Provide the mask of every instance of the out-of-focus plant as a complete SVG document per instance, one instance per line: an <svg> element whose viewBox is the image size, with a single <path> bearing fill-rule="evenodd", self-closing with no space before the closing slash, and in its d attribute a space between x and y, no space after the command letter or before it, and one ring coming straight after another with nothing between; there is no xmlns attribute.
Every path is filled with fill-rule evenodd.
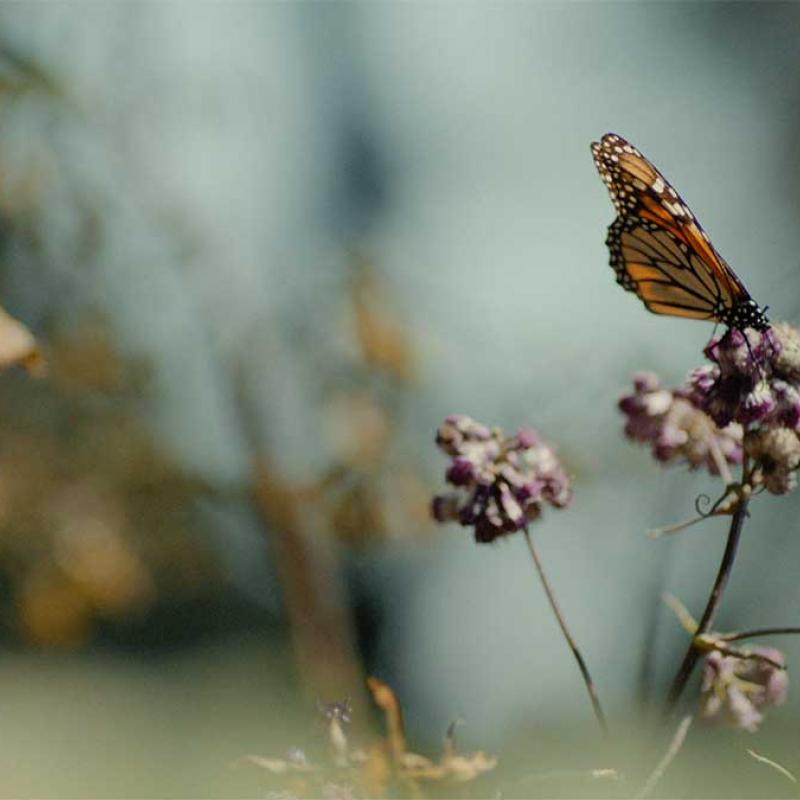
<svg viewBox="0 0 800 800"><path fill-rule="evenodd" d="M136 417L143 368L125 362L114 349L106 327L98 320L84 322L68 334L54 334L49 345L49 379L33 383L5 375L0 394L0 574L11 602L6 608L5 627L37 645L74 647L89 641L97 622L139 619L157 604L182 603L220 589L221 576L192 514L192 502L208 490L202 483L182 474ZM35 348L21 358L38 371L42 359ZM11 326L12 335L25 339L18 329ZM0 329L0 352L4 348Z"/></svg>
<svg viewBox="0 0 800 800"><path fill-rule="evenodd" d="M23 367L32 375L36 377L42 377L46 369L46 364L44 356L35 338L27 327L0 308L0 371L18 365Z"/></svg>
<svg viewBox="0 0 800 800"><path fill-rule="evenodd" d="M356 255L348 265L339 322L342 335L326 338L325 344L298 351L296 358L312 360L320 350L326 354L317 374L320 413L327 436L319 445L326 458L305 480L289 475L280 453L261 443L252 419L258 415L251 402L243 402L243 413L256 464L254 487L256 500L269 534L270 548L278 568L300 673L311 695L352 693L354 706L359 709L362 674L355 653L355 634L340 573L340 550L429 531L428 496L415 465L402 452L401 423L402 404L413 381L415 368L411 336L391 307L388 291L373 263Z"/></svg>
<svg viewBox="0 0 800 800"><path fill-rule="evenodd" d="M353 348L343 347L328 358L327 369L336 376L335 384L322 392L322 412L330 434L325 450L330 454L328 465L319 470L317 478L303 482L282 477L279 457L260 447L262 479L257 481L272 488L260 493L263 507L271 519L284 519L287 507L300 503L309 515L331 535L347 545L359 545L375 540L406 536L429 528L427 493L413 464L398 456L399 414L401 402L414 376L414 356L409 334L390 309L384 288L372 264L357 256L350 267L343 324Z"/></svg>
<svg viewBox="0 0 800 800"><path fill-rule="evenodd" d="M798 633L800 629L771 629L729 633L710 632L698 635L698 623L678 599L666 594L665 600L675 613L685 630L692 635L695 647L705 655L701 688L700 719L705 722L755 732L763 721L765 708L785 703L789 682L784 653L773 647L742 647L736 643L757 636Z"/></svg>
<svg viewBox="0 0 800 800"><path fill-rule="evenodd" d="M452 797L460 795L457 786L471 784L497 767L497 758L480 751L470 754L460 753L455 742L456 723L451 724L446 733L442 755L435 759L409 750L401 705L391 686L371 676L367 681L373 700L384 715L384 735L362 746L354 745L348 732L352 714L349 701L321 704L319 708L321 720L326 732L327 746L325 753L314 759L308 757L305 750L293 746L283 757L271 758L251 755L241 759L239 763L250 763L264 770L270 777L271 796L291 798L350 798L359 799L401 796L425 797L431 795Z"/></svg>

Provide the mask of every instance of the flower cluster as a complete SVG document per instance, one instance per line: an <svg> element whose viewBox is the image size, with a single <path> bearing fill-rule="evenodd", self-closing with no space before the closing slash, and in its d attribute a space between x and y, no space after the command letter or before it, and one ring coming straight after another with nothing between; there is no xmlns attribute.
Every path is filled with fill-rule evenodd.
<svg viewBox="0 0 800 800"><path fill-rule="evenodd" d="M632 440L651 445L654 457L664 463L687 462L692 470L703 466L713 474L719 474L723 460L732 465L742 462L742 427L735 423L720 429L708 415L693 405L685 388L669 390L660 387L657 375L643 372L634 375L634 393L623 396L619 402L619 408L626 415L625 433Z"/></svg>
<svg viewBox="0 0 800 800"><path fill-rule="evenodd" d="M447 418L437 432L436 443L451 459L445 478L455 491L434 498L432 508L433 517L439 522L458 521L462 526L473 527L476 541L483 543L520 530L540 516L545 502L559 509L567 506L571 499L570 481L553 449L532 429L522 429L514 436L506 437L500 429L490 429L463 415L455 415Z"/></svg>
<svg viewBox="0 0 800 800"><path fill-rule="evenodd" d="M732 329L709 343L704 352L712 364L694 370L689 379L693 402L711 416L719 426L735 421L747 426L758 424L764 426L797 429L800 423L800 331L785 323L771 327L762 333L749 329L744 332Z"/></svg>
<svg viewBox="0 0 800 800"><path fill-rule="evenodd" d="M800 466L800 331L785 322L763 331L730 329L722 336L713 338L703 352L712 363L692 370L686 385L671 390L661 389L654 375L643 373L634 378L634 393L621 398L620 408L627 417L626 432L631 439L651 445L655 457L662 462L685 461L693 468L705 466L714 474L720 474L722 463L739 464L746 455L751 467L746 479L752 487L762 486L772 494L785 494L796 487L796 472Z"/></svg>
<svg viewBox="0 0 800 800"><path fill-rule="evenodd" d="M778 495L786 494L794 489L798 483L796 473L800 463L800 439L796 430L779 427L755 430L748 432L745 438L745 451L755 464L751 481L756 485L763 485L768 492Z"/></svg>
<svg viewBox="0 0 800 800"><path fill-rule="evenodd" d="M716 650L709 653L706 658L702 681L701 718L709 722L752 732L756 731L763 719L763 712L767 707L779 705L785 702L788 690L788 675L783 667L785 660L783 653L776 649L756 647L745 658L733 655L726 655Z"/></svg>

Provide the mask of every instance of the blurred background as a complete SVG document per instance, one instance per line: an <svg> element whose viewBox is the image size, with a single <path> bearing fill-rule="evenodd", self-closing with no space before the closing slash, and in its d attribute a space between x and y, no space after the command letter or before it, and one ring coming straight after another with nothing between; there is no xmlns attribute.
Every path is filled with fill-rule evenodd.
<svg viewBox="0 0 800 800"><path fill-rule="evenodd" d="M410 737L435 750L450 720L462 716L464 747L516 755L528 769L608 766L562 745L595 737L588 702L520 539L478 548L464 529L434 529L428 519L429 497L442 488L445 463L432 438L444 415L461 412L510 429L531 424L557 444L575 483L575 506L537 526L543 557L617 731L659 705L686 637L659 597L667 589L699 613L722 551L726 521L712 521L671 540L650 541L646 530L690 517L698 493L719 491L709 478L658 468L647 453L624 441L615 404L634 370L649 367L674 383L699 362L711 326L655 317L614 284L603 239L613 210L592 163L588 144L610 129L630 139L666 173L771 318L797 321L800 310L800 5L764 3L426 4L300 3L0 4L0 304L35 332L50 365L41 381L15 370L0 376L0 600L4 796L149 797L264 796L264 777L236 760L320 739L315 704L350 697L358 720L374 720L362 679L372 673L393 685L403 704ZM718 627L729 630L799 622L797 497L764 497L755 504ZM792 786L742 754L752 739L713 731L693 751L727 758L728 779L702 791L779 796ZM772 757L797 770L797 695L772 715L760 739ZM800 646L784 638L789 664L799 663Z"/></svg>

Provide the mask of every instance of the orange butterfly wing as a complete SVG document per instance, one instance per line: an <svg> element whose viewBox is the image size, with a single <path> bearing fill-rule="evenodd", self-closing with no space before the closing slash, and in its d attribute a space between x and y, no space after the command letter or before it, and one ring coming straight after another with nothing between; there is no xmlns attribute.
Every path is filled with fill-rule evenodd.
<svg viewBox="0 0 800 800"><path fill-rule="evenodd" d="M618 282L626 289L637 294L649 310L659 314L721 321L733 327L751 326L763 329L767 324L762 311L752 300L744 285L715 249L689 208L663 176L638 150L617 134L606 134L592 149L596 166L609 191L619 217L609 228L607 241Z"/></svg>

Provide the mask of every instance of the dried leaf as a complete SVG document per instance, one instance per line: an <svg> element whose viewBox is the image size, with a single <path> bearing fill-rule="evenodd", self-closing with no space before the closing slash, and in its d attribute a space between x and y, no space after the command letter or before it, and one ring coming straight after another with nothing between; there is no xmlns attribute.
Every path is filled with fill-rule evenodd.
<svg viewBox="0 0 800 800"><path fill-rule="evenodd" d="M276 775L283 775L291 772L310 773L316 770L304 757L284 759L263 757L255 755L246 755L237 760L236 764L237 766L243 763L249 763L264 769Z"/></svg>
<svg viewBox="0 0 800 800"><path fill-rule="evenodd" d="M351 762L361 764L361 783L366 797L377 797L382 796L386 793L392 774L392 764L383 742L372 746L367 752L360 750L351 754Z"/></svg>
<svg viewBox="0 0 800 800"><path fill-rule="evenodd" d="M59 570L51 566L36 567L25 578L18 601L21 626L28 641L40 646L72 649L83 645L89 637L90 627L91 607L80 588Z"/></svg>
<svg viewBox="0 0 800 800"><path fill-rule="evenodd" d="M26 368L30 374L38 377L44 374L46 366L44 357L33 336L27 327L0 308L0 369L6 369L12 366L20 365Z"/></svg>
<svg viewBox="0 0 800 800"><path fill-rule="evenodd" d="M361 390L336 393L331 399L327 409L327 421L330 432L330 438L338 459L350 467L368 470L385 460L391 433L392 422L385 408L368 392Z"/></svg>
<svg viewBox="0 0 800 800"><path fill-rule="evenodd" d="M490 756L481 751L467 755L454 755L446 758L442 761L442 765L445 769L448 777L457 782L468 782L488 771L492 770L497 766L498 760L495 756Z"/></svg>
<svg viewBox="0 0 800 800"><path fill-rule="evenodd" d="M52 378L60 390L79 396L88 392L108 394L119 393L135 384L136 373L144 372L144 367L121 358L109 327L100 319L85 319L75 325L55 342L51 351Z"/></svg>
<svg viewBox="0 0 800 800"><path fill-rule="evenodd" d="M410 752L405 752L400 760L400 767L404 770L415 775L424 773L437 767L432 760L422 755Z"/></svg>
<svg viewBox="0 0 800 800"><path fill-rule="evenodd" d="M357 336L366 364L385 371L400 381L408 381L413 377L414 369L412 350L405 329L392 316L385 304L377 275L369 264L364 262L356 272L352 293L352 300L355 316Z"/></svg>
<svg viewBox="0 0 800 800"><path fill-rule="evenodd" d="M395 760L399 762L406 750L406 739L402 708L393 690L385 683L371 675L367 680L367 685L376 704L384 712L390 749Z"/></svg>

